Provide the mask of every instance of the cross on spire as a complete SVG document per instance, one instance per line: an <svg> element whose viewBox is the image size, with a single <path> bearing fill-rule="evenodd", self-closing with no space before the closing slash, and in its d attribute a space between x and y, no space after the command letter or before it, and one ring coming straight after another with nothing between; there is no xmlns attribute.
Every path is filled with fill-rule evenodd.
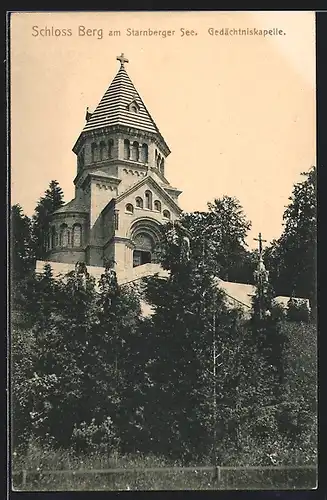
<svg viewBox="0 0 327 500"><path fill-rule="evenodd" d="M129 61L124 55L124 53L120 53L122 54L116 58L121 63L121 67L124 67L124 64L129 62Z"/></svg>
<svg viewBox="0 0 327 500"><path fill-rule="evenodd" d="M259 242L259 255L263 254L262 253L262 242L267 242L267 240L262 239L262 235L260 231L258 237L259 238L254 238L254 240Z"/></svg>

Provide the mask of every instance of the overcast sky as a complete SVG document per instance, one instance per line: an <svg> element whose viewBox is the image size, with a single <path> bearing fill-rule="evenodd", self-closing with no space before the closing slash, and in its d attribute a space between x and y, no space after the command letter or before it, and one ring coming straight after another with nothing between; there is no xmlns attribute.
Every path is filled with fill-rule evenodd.
<svg viewBox="0 0 327 500"><path fill-rule="evenodd" d="M36 203L52 179L58 179L68 202L74 195L73 179L76 174L76 160L72 148L83 127L86 106L93 111L120 67L116 57L123 51L129 60L126 69L171 150L166 165L166 175L171 184L181 189L180 206L184 211L205 210L207 202L226 194L238 198L253 226L247 243L253 248L253 239L260 230L267 241L278 238L282 230L282 216L294 183L301 180L300 172L308 170L315 162L315 63L314 12L224 12L90 13L15 13L11 20L11 203L20 203L27 214L32 215ZM285 35L271 36L209 36L208 28L282 29ZM167 38L126 36L126 28L138 30L175 30L175 35ZM40 28L71 29L72 36L33 36ZM103 36L78 36L78 26L103 30ZM198 35L180 37L180 28L193 29ZM107 36L109 30L121 30L121 37Z"/></svg>

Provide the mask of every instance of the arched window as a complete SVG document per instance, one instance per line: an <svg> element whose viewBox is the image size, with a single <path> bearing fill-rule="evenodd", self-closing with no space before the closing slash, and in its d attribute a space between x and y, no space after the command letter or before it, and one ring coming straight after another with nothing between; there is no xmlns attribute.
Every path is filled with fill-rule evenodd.
<svg viewBox="0 0 327 500"><path fill-rule="evenodd" d="M129 140L125 139L124 142L124 159L129 160L130 158L130 144Z"/></svg>
<svg viewBox="0 0 327 500"><path fill-rule="evenodd" d="M162 158L160 164L160 171L163 175L164 173L164 158Z"/></svg>
<svg viewBox="0 0 327 500"><path fill-rule="evenodd" d="M108 142L108 158L112 158L113 156L113 146L114 144L113 139L110 139Z"/></svg>
<svg viewBox="0 0 327 500"><path fill-rule="evenodd" d="M91 146L91 154L92 162L95 162L97 159L97 145L96 143L92 143Z"/></svg>
<svg viewBox="0 0 327 500"><path fill-rule="evenodd" d="M60 226L59 245L59 246L63 247L67 247L68 245L68 231L67 224L63 224Z"/></svg>
<svg viewBox="0 0 327 500"><path fill-rule="evenodd" d="M133 205L129 203L127 203L125 208L126 212L131 213L133 213L134 209Z"/></svg>
<svg viewBox="0 0 327 500"><path fill-rule="evenodd" d="M135 201L137 209L138 208L143 208L143 199L141 197L137 197Z"/></svg>
<svg viewBox="0 0 327 500"><path fill-rule="evenodd" d="M75 224L73 227L73 239L72 241L73 247L80 247L82 244L82 228L80 224Z"/></svg>
<svg viewBox="0 0 327 500"><path fill-rule="evenodd" d="M168 210L164 210L163 213L163 217L167 219L170 219L171 217L170 212Z"/></svg>
<svg viewBox="0 0 327 500"><path fill-rule="evenodd" d="M106 149L106 145L104 141L101 141L100 144L100 161L104 160L105 158Z"/></svg>
<svg viewBox="0 0 327 500"><path fill-rule="evenodd" d="M139 146L138 142L134 141L132 147L132 160L134 161L138 161L139 159Z"/></svg>
<svg viewBox="0 0 327 500"><path fill-rule="evenodd" d="M148 146L147 144L143 144L141 150L141 162L143 163L147 163L148 161Z"/></svg>
<svg viewBox="0 0 327 500"><path fill-rule="evenodd" d="M161 209L161 202L159 200L155 200L154 203L154 210L159 211L160 213Z"/></svg>
<svg viewBox="0 0 327 500"><path fill-rule="evenodd" d="M145 194L145 208L152 210L152 195L151 191L146 191Z"/></svg>
<svg viewBox="0 0 327 500"><path fill-rule="evenodd" d="M156 165L159 170L160 168L161 157L159 154L157 157L157 161Z"/></svg>
<svg viewBox="0 0 327 500"><path fill-rule="evenodd" d="M137 113L138 110L137 109L136 105L132 105L130 108L131 111L135 113Z"/></svg>

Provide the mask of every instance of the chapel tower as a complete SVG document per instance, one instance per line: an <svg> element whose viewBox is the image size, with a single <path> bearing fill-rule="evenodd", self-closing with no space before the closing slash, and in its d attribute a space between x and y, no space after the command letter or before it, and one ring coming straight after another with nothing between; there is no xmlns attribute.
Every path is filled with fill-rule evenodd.
<svg viewBox="0 0 327 500"><path fill-rule="evenodd" d="M114 261L117 273L148 262L155 262L160 224L177 219L182 211L178 205L179 190L170 185L165 176L165 164L170 150L144 103L127 73L125 64L129 62L122 53L117 59L120 64L118 72L93 113L86 111L86 123L73 148L77 158L77 172L74 180L75 190L75 198L55 212L52 216L51 229L48 240L48 260L72 264L81 261L92 266L103 266L106 260Z"/></svg>

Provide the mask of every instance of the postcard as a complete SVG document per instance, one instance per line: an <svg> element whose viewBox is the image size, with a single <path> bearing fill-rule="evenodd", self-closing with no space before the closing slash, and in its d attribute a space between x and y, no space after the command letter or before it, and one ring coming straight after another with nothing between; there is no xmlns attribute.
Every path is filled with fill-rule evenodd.
<svg viewBox="0 0 327 500"><path fill-rule="evenodd" d="M12 488L20 491L95 490L245 490L312 489L317 488L316 201L315 13L306 11L100 12L14 12L8 16L9 135L11 290L10 351L11 366L10 417Z"/></svg>

